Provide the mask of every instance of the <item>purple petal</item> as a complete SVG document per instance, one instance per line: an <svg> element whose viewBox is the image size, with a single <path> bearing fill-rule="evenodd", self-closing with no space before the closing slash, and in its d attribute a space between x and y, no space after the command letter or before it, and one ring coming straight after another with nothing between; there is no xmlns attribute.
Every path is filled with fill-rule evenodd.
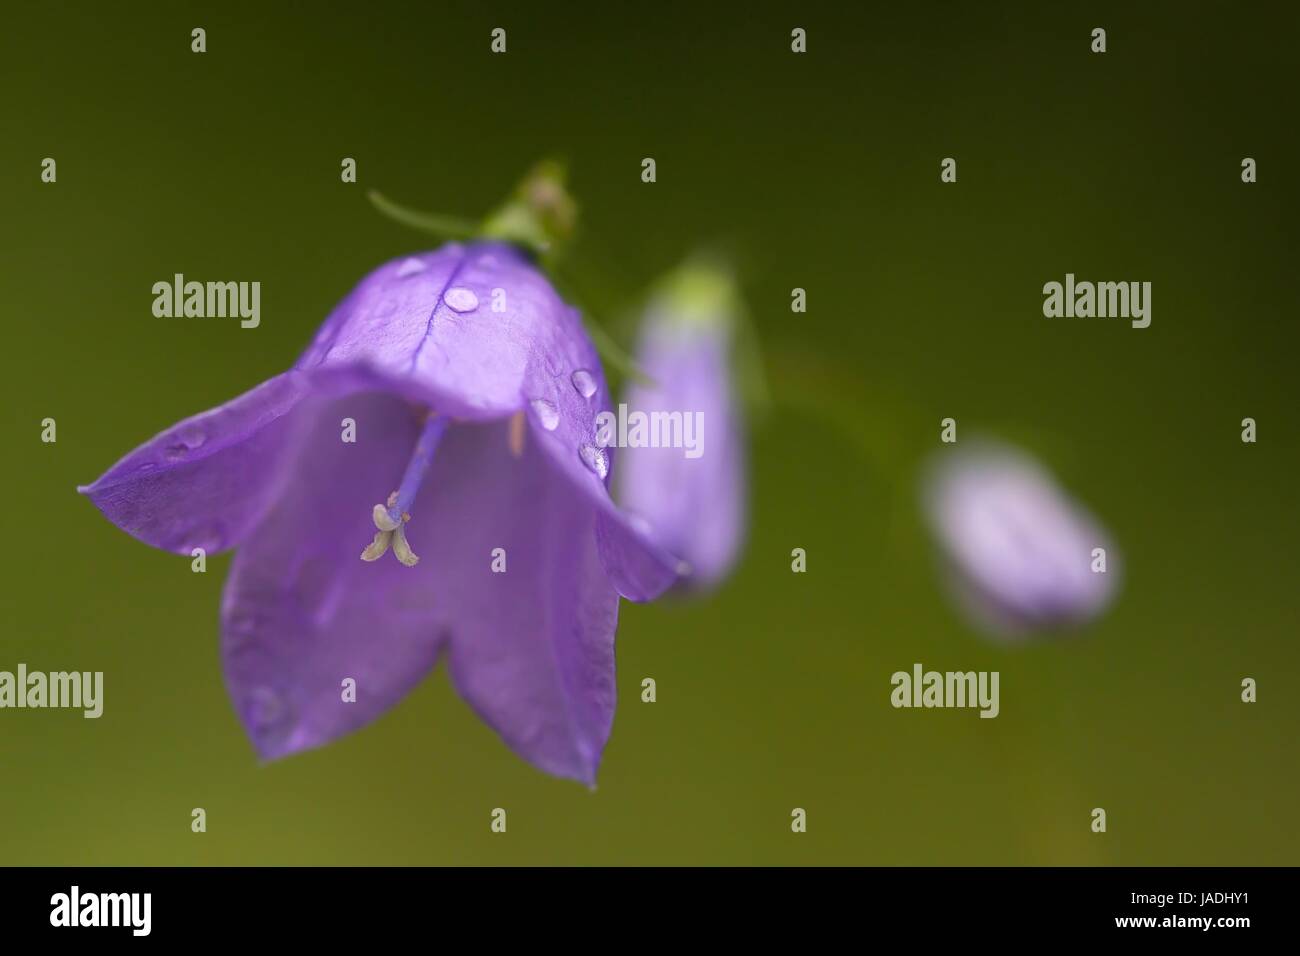
<svg viewBox="0 0 1300 956"><path fill-rule="evenodd" d="M549 773L592 783L612 724L615 701L614 648L618 598L601 565L594 539L595 511L587 497L556 469L530 433L521 458L511 456L505 423L457 426L447 432L408 529L413 545L433 574L437 621L450 634L449 670L459 692L520 756ZM494 550L503 548L506 572L493 572Z"/></svg>
<svg viewBox="0 0 1300 956"><path fill-rule="evenodd" d="M602 565L621 595L633 601L648 601L660 595L677 581L680 561L654 542L632 516L616 507L608 488L617 449L600 447L597 436L597 416L611 407L610 395L596 351L582 333L576 314L571 320L578 325L564 337L571 347L561 364L532 367L527 386L530 437L551 460L552 467L584 495L597 514L596 531Z"/></svg>
<svg viewBox="0 0 1300 956"><path fill-rule="evenodd" d="M602 511L597 518L596 533L600 556L606 572L622 596L637 603L651 601L663 594L690 572L689 565L665 550L653 540L635 516L627 513Z"/></svg>
<svg viewBox="0 0 1300 956"><path fill-rule="evenodd" d="M279 504L237 553L225 589L222 610L222 648L227 684L236 710L259 753L268 760L326 743L367 723L392 706L434 666L443 634L435 625L434 567L427 563L405 568L390 555L371 564L358 557L375 532L370 509L396 487L421 427L419 414L402 400L378 393L341 398L313 418ZM345 416L357 420L357 443L341 442L339 422ZM344 701L343 681L355 680L355 702Z"/></svg>
<svg viewBox="0 0 1300 956"><path fill-rule="evenodd" d="M79 488L113 523L144 542L169 551L185 553L198 546L212 554L240 543L279 495L278 479L294 452L294 412L309 391L305 378L288 372L274 378L222 406L184 420L129 453L92 484Z"/></svg>
<svg viewBox="0 0 1300 956"><path fill-rule="evenodd" d="M543 274L522 254L507 244L487 242L464 245L453 243L432 252L399 258L372 271L329 316L296 368L317 371L366 368L394 383L406 394L417 393L440 412L459 419L485 420L502 417L524 407L527 380L539 370L573 363L577 349L589 347L575 310L562 301Z"/></svg>
<svg viewBox="0 0 1300 956"><path fill-rule="evenodd" d="M1087 512L1068 497L1037 462L1007 446L978 442L947 453L930 471L923 493L929 522L953 572L955 592L976 623L997 634L1014 637L1029 631L1083 622L1100 614L1114 597L1118 574L1118 557L1107 534ZM1106 549L1107 571L1093 571L1093 549Z"/></svg>

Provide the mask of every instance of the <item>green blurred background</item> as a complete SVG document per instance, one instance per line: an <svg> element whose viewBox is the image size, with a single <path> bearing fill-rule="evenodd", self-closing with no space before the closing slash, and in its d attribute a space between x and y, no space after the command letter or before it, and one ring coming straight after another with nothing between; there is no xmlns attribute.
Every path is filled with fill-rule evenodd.
<svg viewBox="0 0 1300 956"><path fill-rule="evenodd" d="M28 4L6 10L1 33L5 499L0 668L104 670L105 713L0 710L0 864L1296 864L1297 676L1296 178L1296 14L1223 4L951 5L606 5L606 9L463 4ZM744 562L722 591L702 601L623 607L618 647L620 704L597 791L543 776L512 755L458 698L441 671L378 723L325 749L260 767L225 697L218 657L217 610L228 554L203 574L122 534L73 491L163 426L232 397L290 365L331 307L375 264L432 243L375 214L364 198L369 187L421 208L477 216L543 154L565 155L584 215L580 246L627 299L702 242L721 241L739 257L778 403L754 439L752 531ZM945 600L909 487L915 454L935 445L942 417L1025 444L1111 528L1126 560L1126 586L1109 616L1072 640L1004 650L977 637ZM1000 670L1002 715L891 709L889 675L918 661L931 668ZM1153 325L1041 316L1041 285L1070 271L1082 278L1152 281ZM262 282L262 324L154 318L151 285L173 275ZM489 54L489 30L507 28L508 54ZM491 808L508 809L508 834L489 833ZM1241 157L1258 159L1259 183L1240 183ZM358 159L359 184L340 183L342 157ZM939 161L958 159L958 183L939 184ZM808 289L808 314L790 314L792 287ZM791 27L808 30L809 53L790 53ZM1108 29L1108 53L1089 53L1092 27ZM1240 443L1240 419L1259 421L1258 444ZM808 833L790 833L791 807L808 810ZM58 444L39 442L43 417L58 419ZM190 808L207 809L208 833L190 833ZM808 573L790 573L791 548L807 548ZM1107 808L1109 833L1089 832L1094 806ZM1244 676L1258 680L1259 703L1239 702ZM58 184L38 181L45 156L58 160ZM658 183L640 182L642 157L658 160ZM189 52L194 26L207 29L208 53ZM658 703L639 701L644 676L658 680Z"/></svg>

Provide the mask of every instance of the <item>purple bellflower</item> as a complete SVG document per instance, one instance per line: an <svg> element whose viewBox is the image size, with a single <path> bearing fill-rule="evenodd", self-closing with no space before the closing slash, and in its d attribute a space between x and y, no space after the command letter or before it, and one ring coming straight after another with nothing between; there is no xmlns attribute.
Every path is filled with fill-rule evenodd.
<svg viewBox="0 0 1300 956"><path fill-rule="evenodd" d="M117 526L150 545L181 554L237 548L220 609L223 667L235 710L261 757L269 760L324 744L372 721L414 687L444 655L457 691L518 755L548 773L593 784L615 707L614 644L619 595L648 601L675 581L674 563L617 510L607 490L613 453L594 444L595 417L610 404L601 364L575 310L564 303L527 255L507 242L481 240L391 261L372 272L335 309L294 367L215 409L180 422L129 454L82 491ZM355 441L344 441L347 419L354 423ZM340 690L352 678L355 700Z"/></svg>
<svg viewBox="0 0 1300 956"><path fill-rule="evenodd" d="M1113 599L1118 584L1118 557L1108 535L1083 508L1071 500L1036 461L1005 445L982 442L944 452L931 467L922 491L925 514L949 568L954 596L976 625L993 636L1008 640L1024 639L1038 632L1080 625L1100 615Z"/></svg>
<svg viewBox="0 0 1300 956"><path fill-rule="evenodd" d="M745 426L731 371L741 305L730 272L717 263L697 259L670 275L651 299L643 317L636 354L637 363L651 382L634 382L626 391L622 417L633 422L620 450L615 496L630 515L662 549L680 559L681 588L701 591L715 586L731 571L743 543L747 512ZM651 433L635 441L637 422Z"/></svg>

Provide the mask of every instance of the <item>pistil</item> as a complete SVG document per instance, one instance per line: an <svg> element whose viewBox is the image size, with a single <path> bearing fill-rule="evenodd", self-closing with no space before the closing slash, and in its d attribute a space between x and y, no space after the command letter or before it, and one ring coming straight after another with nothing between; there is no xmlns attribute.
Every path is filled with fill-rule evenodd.
<svg viewBox="0 0 1300 956"><path fill-rule="evenodd" d="M373 540L361 554L362 561L376 561L391 548L400 562L407 566L413 566L420 560L410 547L403 528L411 519L410 508L428 471L447 424L446 417L431 413L425 423L403 476L399 488L391 493L385 503L374 505L371 516L378 531Z"/></svg>

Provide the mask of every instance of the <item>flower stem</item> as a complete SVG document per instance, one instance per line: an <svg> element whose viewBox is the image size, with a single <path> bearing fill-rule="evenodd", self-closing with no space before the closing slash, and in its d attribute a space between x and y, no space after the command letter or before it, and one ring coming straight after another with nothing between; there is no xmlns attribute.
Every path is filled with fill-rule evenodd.
<svg viewBox="0 0 1300 956"><path fill-rule="evenodd" d="M367 195L373 206L386 216L401 224L447 239L470 239L477 233L477 225L469 220L414 210L392 201L376 190L370 190Z"/></svg>

